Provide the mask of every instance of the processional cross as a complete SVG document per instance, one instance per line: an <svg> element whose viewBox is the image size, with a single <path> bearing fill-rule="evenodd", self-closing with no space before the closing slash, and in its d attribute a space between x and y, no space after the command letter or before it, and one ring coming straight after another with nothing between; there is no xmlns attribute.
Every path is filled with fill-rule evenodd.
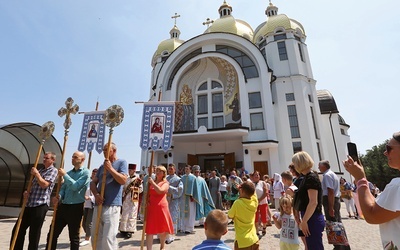
<svg viewBox="0 0 400 250"><path fill-rule="evenodd" d="M63 107L59 109L58 114L60 117L66 116L64 124L63 124L66 131L70 128L71 124L72 124L70 116L71 114L75 114L79 111L79 107L77 104L73 105L74 101L70 96L69 99L68 97L65 103L66 107L66 108Z"/></svg>

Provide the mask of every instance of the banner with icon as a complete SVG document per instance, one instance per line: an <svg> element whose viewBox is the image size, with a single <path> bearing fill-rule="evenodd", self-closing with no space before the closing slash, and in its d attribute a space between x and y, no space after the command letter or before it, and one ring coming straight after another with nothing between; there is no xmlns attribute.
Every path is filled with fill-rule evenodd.
<svg viewBox="0 0 400 250"><path fill-rule="evenodd" d="M172 134L174 130L174 114L175 102L149 102L145 103L144 102L142 125L140 145L142 149L146 150L150 149L155 150L161 149L165 152L169 150L171 146L172 140Z"/></svg>
<svg viewBox="0 0 400 250"><path fill-rule="evenodd" d="M84 116L81 134L78 147L78 150L82 152L86 150L90 152L94 149L100 154L102 153L103 149L105 136L104 111L94 111L92 112L85 112Z"/></svg>

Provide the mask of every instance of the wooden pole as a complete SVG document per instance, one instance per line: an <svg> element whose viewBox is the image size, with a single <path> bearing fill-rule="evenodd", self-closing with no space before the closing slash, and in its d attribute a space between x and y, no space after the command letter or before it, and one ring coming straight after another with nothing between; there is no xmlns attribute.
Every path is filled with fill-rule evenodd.
<svg viewBox="0 0 400 250"><path fill-rule="evenodd" d="M93 241L92 248L95 250L96 250L97 244L97 240L99 229L99 225L101 217L102 209L103 204L99 204L98 206L96 223L95 232L95 233L93 236ZM103 163L103 168L102 183L100 193L101 198L103 199L104 197L105 185L106 181L106 177L107 173ZM110 128L109 137L107 146L106 159L104 160L109 160L109 157L112 140L113 128Z"/></svg>
<svg viewBox="0 0 400 250"><path fill-rule="evenodd" d="M47 249L50 250L51 250L52 239L54 234L55 219L57 214L58 203L57 203L53 205L53 213L49 236L48 243L47 242L48 246ZM60 169L62 169L64 168L64 164L65 154L66 143L68 139L68 133L66 132L64 136L63 148L61 160ZM61 176L58 176L57 184L56 188L56 192L55 197L58 197L61 186L63 179Z"/></svg>
<svg viewBox="0 0 400 250"><path fill-rule="evenodd" d="M91 164L92 152L91 150L88 155L88 169L90 169ZM99 102L97 100L96 104L95 111L98 111Z"/></svg>
<svg viewBox="0 0 400 250"><path fill-rule="evenodd" d="M66 115L64 126L65 130L64 131L64 139L62 153L60 168L58 169L63 169L64 167L64 161L65 157L66 145L68 138L68 134L70 126L72 123L70 117L71 114L76 114L79 110L79 106L75 104L73 107L74 100L70 97L66 99L65 105L66 103L66 108L62 108L58 111L58 115L61 117L65 115ZM52 240L54 233L55 220L57 213L58 203L54 204L53 211L53 215L51 224L50 229L49 238L47 244L47 250L51 250ZM61 186L63 179L60 175L58 178L55 197L58 197Z"/></svg>
<svg viewBox="0 0 400 250"><path fill-rule="evenodd" d="M19 215L14 233L11 244L10 249L11 250L13 250L15 246L16 240L19 233L20 226L22 221L22 219L27 202L27 198L26 200L24 196L22 207ZM33 168L37 168L38 163L43 146L43 145L45 141L44 138L39 146L35 162ZM33 176L31 173L27 189L28 196L32 187Z"/></svg>
<svg viewBox="0 0 400 250"><path fill-rule="evenodd" d="M146 220L147 220L147 209L149 195L150 185L149 181L147 181L147 192L145 196L145 200L143 201L144 207L144 219L142 233L141 246L141 250L143 250L144 244L144 237L146 229L147 224ZM154 151L154 149L151 153L150 165L149 169L148 178L151 178L153 169ZM161 87L162 89L162 85L159 90L158 101L159 103L161 100L162 94Z"/></svg>
<svg viewBox="0 0 400 250"><path fill-rule="evenodd" d="M144 218L141 241L141 250L143 250L144 244L144 240L147 223L147 217L148 213L147 212L147 208L149 196L150 185L149 178L152 178L153 165L154 155L154 151L152 151L151 154L150 165L148 173L148 177L146 185L147 185L147 191L146 193L143 201L142 204L144 207L143 209L144 213Z"/></svg>

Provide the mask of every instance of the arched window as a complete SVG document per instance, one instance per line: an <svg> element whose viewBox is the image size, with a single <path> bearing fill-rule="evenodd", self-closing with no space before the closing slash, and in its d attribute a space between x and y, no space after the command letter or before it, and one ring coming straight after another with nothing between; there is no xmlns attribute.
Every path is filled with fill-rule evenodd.
<svg viewBox="0 0 400 250"><path fill-rule="evenodd" d="M211 80L207 80L209 81L204 82L198 87L196 92L197 106L196 114L197 128L201 126L205 126L207 128L224 128L223 103L223 87L221 83Z"/></svg>

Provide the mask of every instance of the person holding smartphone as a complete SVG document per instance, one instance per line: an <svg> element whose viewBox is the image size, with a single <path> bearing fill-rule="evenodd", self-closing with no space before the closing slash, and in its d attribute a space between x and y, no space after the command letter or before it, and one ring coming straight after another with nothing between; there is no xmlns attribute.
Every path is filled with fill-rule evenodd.
<svg viewBox="0 0 400 250"><path fill-rule="evenodd" d="M393 178L383 191L376 199L370 191L363 166L356 161L350 156L349 156L343 163L347 171L355 178L355 182L357 185L357 191L362 212L366 221L371 224L379 224L383 249L396 249L400 247L400 237L397 236L400 229L400 177ZM387 158L389 167L400 170L400 132L396 132L388 142L384 154Z"/></svg>

